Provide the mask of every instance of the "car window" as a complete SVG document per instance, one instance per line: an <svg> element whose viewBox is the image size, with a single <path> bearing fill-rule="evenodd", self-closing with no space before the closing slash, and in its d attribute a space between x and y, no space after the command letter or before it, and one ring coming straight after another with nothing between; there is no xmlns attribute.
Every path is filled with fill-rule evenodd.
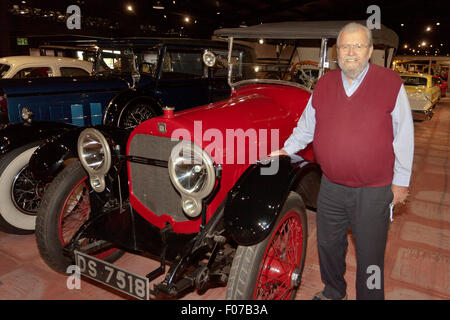
<svg viewBox="0 0 450 320"><path fill-rule="evenodd" d="M13 78L15 79L34 78L43 78L50 77L53 75L51 69L48 67L33 67L29 68L26 68L22 69L15 74Z"/></svg>
<svg viewBox="0 0 450 320"><path fill-rule="evenodd" d="M10 68L10 66L5 64L0 64L0 78L4 78L3 77L7 72Z"/></svg>
<svg viewBox="0 0 450 320"><path fill-rule="evenodd" d="M176 51L169 50L165 54L163 61L161 78L166 79L187 79L200 78L204 76L205 71L202 56L202 52L196 51Z"/></svg>
<svg viewBox="0 0 450 320"><path fill-rule="evenodd" d="M401 76L402 80L404 81L404 85L413 86L426 86L427 84L427 79L422 77L406 76Z"/></svg>
<svg viewBox="0 0 450 320"><path fill-rule="evenodd" d="M124 73L131 73L135 69L134 62L134 54L132 50L128 48L123 49L117 48L112 49L102 49L99 55L96 68L96 73L113 73L117 74Z"/></svg>
<svg viewBox="0 0 450 320"><path fill-rule="evenodd" d="M61 76L64 77L72 77L85 76L89 76L89 73L84 70L84 69L72 67L61 67L60 70Z"/></svg>
<svg viewBox="0 0 450 320"><path fill-rule="evenodd" d="M148 51L147 51L136 53L137 59L137 64L139 67L139 72L143 74L147 74L153 76L156 70L158 62L158 57L159 55L157 50L150 50Z"/></svg>

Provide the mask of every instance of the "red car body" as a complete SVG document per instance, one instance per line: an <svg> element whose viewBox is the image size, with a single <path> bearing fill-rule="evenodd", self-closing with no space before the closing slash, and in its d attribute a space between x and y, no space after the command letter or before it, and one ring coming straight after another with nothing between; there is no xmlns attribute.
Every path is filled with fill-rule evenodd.
<svg viewBox="0 0 450 320"><path fill-rule="evenodd" d="M445 97L448 89L448 82L442 79L441 77L437 76L433 76L433 84L437 86L441 89L441 97Z"/></svg>
<svg viewBox="0 0 450 320"><path fill-rule="evenodd" d="M195 135L195 121L201 121L203 133L209 129L220 130L222 136L226 138L226 129L232 129L239 128L244 130L253 129L257 131L267 129L279 129L279 143L284 142L289 136L296 125L310 97L310 92L295 87L276 85L249 85L234 91L229 99L221 102L177 113L171 118L157 117L144 122L133 131L128 141L127 154L130 155L129 148L130 143L137 134L142 134L172 138L175 129L183 128L189 131L191 136L196 144L205 147L212 142L204 139L204 135ZM246 143L245 154L246 163L237 165L236 154L234 163L230 164L226 161L227 152L235 152L229 148L224 148L221 154L210 154L215 162L222 164L222 177L221 188L207 209L207 220L211 217L237 180L252 163L248 161L250 149ZM144 218L157 227L163 228L167 221L176 233L191 233L198 232L201 221L200 216L196 219L179 222L175 221L169 213L159 216L150 211L135 195L133 191L133 180L131 176L130 162L128 164L130 203ZM267 146L265 139L257 139L258 149L262 148L266 153L264 157L271 153L271 141L267 140ZM299 154L307 160L314 160L311 145ZM157 129L161 123L165 123L167 130L164 134Z"/></svg>

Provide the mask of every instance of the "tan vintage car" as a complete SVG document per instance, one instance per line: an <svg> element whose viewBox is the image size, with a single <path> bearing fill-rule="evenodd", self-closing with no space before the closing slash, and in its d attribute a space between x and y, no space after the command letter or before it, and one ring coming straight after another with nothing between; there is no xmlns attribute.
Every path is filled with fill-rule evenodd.
<svg viewBox="0 0 450 320"><path fill-rule="evenodd" d="M409 100L412 112L415 119L430 119L433 115L433 109L440 98L441 94L440 88L433 85L432 79L432 75L416 73L401 73L400 75L403 81Z"/></svg>

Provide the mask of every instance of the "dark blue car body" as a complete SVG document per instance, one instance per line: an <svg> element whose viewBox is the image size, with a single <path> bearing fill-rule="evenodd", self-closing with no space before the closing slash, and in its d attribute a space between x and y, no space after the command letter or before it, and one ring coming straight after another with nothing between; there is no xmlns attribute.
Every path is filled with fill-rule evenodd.
<svg viewBox="0 0 450 320"><path fill-rule="evenodd" d="M6 100L7 110L3 110L3 122L14 123L23 122L21 114L24 107L33 112L33 121L54 121L81 126L94 125L103 123L103 117L112 99L123 92L129 90L133 82L130 74L82 77L64 77L32 79L6 79L0 80L0 89ZM152 75L141 73L140 80L135 84L133 96L150 96L162 106L172 106L179 110L212 102L225 98L229 95L229 88L226 81L226 74L215 75L206 66L203 75L185 74L176 72L165 79L163 68L163 56L168 52L185 52L198 53L199 58L205 49L219 50L226 54L226 44L212 41L169 39L128 39L124 40L104 41L97 43L102 46L130 47L142 49L147 46L155 49L158 53L157 69Z"/></svg>

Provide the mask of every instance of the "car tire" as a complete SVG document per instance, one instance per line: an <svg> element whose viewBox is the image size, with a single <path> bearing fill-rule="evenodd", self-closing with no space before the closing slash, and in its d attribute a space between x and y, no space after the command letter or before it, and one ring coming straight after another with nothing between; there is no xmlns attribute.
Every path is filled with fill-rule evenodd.
<svg viewBox="0 0 450 320"><path fill-rule="evenodd" d="M79 161L75 161L62 170L55 178L49 186L42 200L41 206L38 211L36 223L36 240L39 251L44 261L54 270L61 273L65 273L68 266L74 264L73 253L69 256L63 253L63 247L68 244L75 233L89 217L90 211L90 205L89 194L90 188L87 174L81 165ZM94 253L91 255L109 262L113 262L120 258L125 252L116 248L109 248L100 252ZM84 239L86 245L90 239Z"/></svg>
<svg viewBox="0 0 450 320"><path fill-rule="evenodd" d="M16 183L17 179L24 170L28 163L33 153L37 148L39 144L38 141L12 150L4 155L0 160L0 230L4 232L16 234L30 234L34 232L36 220L36 211L32 210L25 210L25 208L19 208L20 205L13 199L14 197L12 190ZM35 182L30 179L29 180L32 184Z"/></svg>
<svg viewBox="0 0 450 320"><path fill-rule="evenodd" d="M307 241L307 219L304 204L301 197L296 192L290 192L271 232L263 242L250 246L238 246L231 268L226 293L226 299L233 300L266 299L293 299L299 285L305 261ZM277 246L280 253L280 259L275 259L274 250ZM278 288L273 293L268 290L269 282L271 289ZM282 281L277 281L272 277L275 277ZM281 239L289 242L276 241ZM276 270L282 271L277 274Z"/></svg>

